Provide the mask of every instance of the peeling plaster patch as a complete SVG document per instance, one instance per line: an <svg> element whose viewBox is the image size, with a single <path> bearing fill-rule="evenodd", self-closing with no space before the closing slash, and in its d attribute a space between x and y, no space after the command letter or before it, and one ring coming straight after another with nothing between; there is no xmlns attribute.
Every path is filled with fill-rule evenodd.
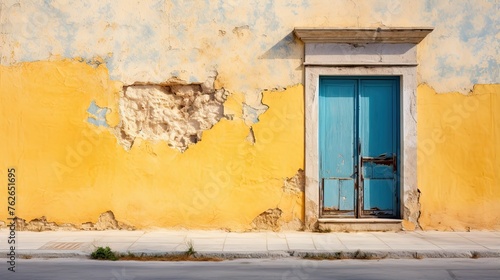
<svg viewBox="0 0 500 280"><path fill-rule="evenodd" d="M99 217L95 225L94 226L96 230L120 229L120 223L116 220L114 215L112 211L108 211L103 213L99 216Z"/></svg>
<svg viewBox="0 0 500 280"><path fill-rule="evenodd" d="M241 26L233 28L232 32L238 37L243 37L251 31L248 30L250 30L248 25L245 25Z"/></svg>
<svg viewBox="0 0 500 280"><path fill-rule="evenodd" d="M107 55L107 57L103 58L99 56L97 56L87 59L85 59L81 57L77 61L84 62L90 66L94 67L92 68L97 68L102 64L107 64L112 56L112 54L110 51Z"/></svg>
<svg viewBox="0 0 500 280"><path fill-rule="evenodd" d="M118 221L116 220L112 211L108 211L101 214L98 219L97 223L88 222L84 223L80 226L68 223L64 223L59 225L57 223L48 221L45 216L31 220L30 222L26 222L24 219L17 217L14 220L17 230L22 231L48 231L67 230L71 231L78 230L99 230L97 231L106 230L135 230L134 227Z"/></svg>
<svg viewBox="0 0 500 280"><path fill-rule="evenodd" d="M304 226L303 222L299 219L297 218L295 218L289 222L285 223L282 223L281 228L281 230L285 231L290 230L290 231L293 230L297 231L298 230L303 230Z"/></svg>
<svg viewBox="0 0 500 280"><path fill-rule="evenodd" d="M319 206L314 200L308 199L306 197L305 206L305 218L306 216L305 224L305 228L308 230L313 230L317 228L318 226L318 212Z"/></svg>
<svg viewBox="0 0 500 280"><path fill-rule="evenodd" d="M212 85L216 77L211 77L207 82L199 84L189 84L174 78L161 85L135 85L125 86L119 104L121 117L121 121L115 132L121 145L127 149L131 148L136 137L148 140L162 140L167 142L170 146L183 152L187 149L189 145L194 144L201 140L202 132L209 129L225 116L223 104L230 93L223 88L215 90Z"/></svg>
<svg viewBox="0 0 500 280"><path fill-rule="evenodd" d="M269 106L263 104L263 91L257 90L248 89L245 95L245 100L243 104L242 112L242 116L244 121L246 125L251 126L259 121L259 116L261 115L269 109Z"/></svg>
<svg viewBox="0 0 500 280"><path fill-rule="evenodd" d="M265 211L260 214L252 221L251 225L254 230L268 230L279 231L281 228L279 221L283 212L282 211L282 210L278 208L273 208L275 209L269 209Z"/></svg>
<svg viewBox="0 0 500 280"><path fill-rule="evenodd" d="M283 192L293 194L303 193L304 192L305 184L305 175L304 170L300 169L299 169L296 174L292 177L285 180L282 189L283 187Z"/></svg>
<svg viewBox="0 0 500 280"><path fill-rule="evenodd" d="M93 100L89 106L90 107L86 110L90 115L87 119L88 122L96 126L98 126L109 127L109 126L106 121L106 113L107 115L109 109L104 107L99 107L94 100Z"/></svg>
<svg viewBox="0 0 500 280"><path fill-rule="evenodd" d="M114 215L112 211L108 211L103 213L99 216L99 217L96 223L94 224L91 222L87 222L82 224L80 228L82 230L95 230L99 231L106 230L135 230L135 227L116 220Z"/></svg>
<svg viewBox="0 0 500 280"><path fill-rule="evenodd" d="M16 229L21 231L25 230L30 231L48 231L57 230L59 226L56 223L47 221L46 216L41 216L43 217L33 219L28 223L23 219L16 217L15 219Z"/></svg>
<svg viewBox="0 0 500 280"><path fill-rule="evenodd" d="M259 120L259 116L265 112L268 108L269 107L261 103L258 107L251 106L245 103L243 105L243 118L246 125L250 126L253 124L257 123Z"/></svg>
<svg viewBox="0 0 500 280"><path fill-rule="evenodd" d="M404 220L406 220L405 224L405 228L410 229L414 228L421 229L419 222L421 205L419 201L421 193L419 189L415 190L417 191L411 191L407 192L407 198L404 205L405 210L404 213Z"/></svg>

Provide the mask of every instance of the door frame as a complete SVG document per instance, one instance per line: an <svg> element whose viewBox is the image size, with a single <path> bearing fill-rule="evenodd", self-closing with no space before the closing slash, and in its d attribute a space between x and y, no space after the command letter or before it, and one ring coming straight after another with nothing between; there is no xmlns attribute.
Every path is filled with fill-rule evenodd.
<svg viewBox="0 0 500 280"><path fill-rule="evenodd" d="M399 188L399 219L409 219L411 214L410 210L415 208L419 212L417 205L411 205L419 202L411 198L417 191L417 175L416 164L417 160L416 131L416 68L403 66L393 67L340 67L306 66L305 113L305 150L306 154L305 163L305 174L306 178L305 191L305 224L307 229L315 229L320 218L320 204L319 151L319 81L321 76L395 76L400 78L399 103L399 133L400 149Z"/></svg>
<svg viewBox="0 0 500 280"><path fill-rule="evenodd" d="M380 27L358 28L304 27L294 28L294 34L305 43L304 59L305 109L305 190L304 197L305 215L304 227L311 231L319 226L319 183L318 102L319 76L400 76L400 217L410 229L419 227L418 220L420 215L419 192L417 186L417 124L416 101L417 75L417 45L434 29L430 27Z"/></svg>
<svg viewBox="0 0 500 280"><path fill-rule="evenodd" d="M400 76L338 76L324 76L319 76L318 91L318 98L322 89L321 82L331 80L357 80L354 105L355 109L353 133L353 138L356 143L352 143L356 163L354 168L356 175L354 179L354 217L342 215L342 213L334 214L328 214L324 213L324 181L319 174L320 183L319 218L395 218L399 218L400 212L398 208L393 209L394 213L390 215L376 216L365 214L364 205L364 188L362 172L362 161L360 157L358 144L356 139L359 139L359 129L360 121L359 116L361 113L359 103L362 88L361 85L363 80L385 80L396 81L399 87L401 78ZM397 88L396 96L393 96L398 107L396 111L397 114L395 122L396 127L392 128L395 135L392 135L396 141L395 147L396 156L393 163L396 170L396 174L395 191L396 199L394 203L400 206L400 183L401 179L399 177L400 173L401 137L400 129L401 125L400 116L401 118L400 110L401 106L400 97L400 92L401 88ZM321 155L318 151L318 157L320 163L321 161ZM318 115L321 113L318 108ZM318 136L318 141L322 140ZM318 130L318 135L321 133ZM321 164L319 168L321 171Z"/></svg>

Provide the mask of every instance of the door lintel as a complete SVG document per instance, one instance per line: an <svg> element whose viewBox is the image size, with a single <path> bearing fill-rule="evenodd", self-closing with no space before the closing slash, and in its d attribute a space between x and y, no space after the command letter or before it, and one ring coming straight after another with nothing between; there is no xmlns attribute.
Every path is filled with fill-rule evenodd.
<svg viewBox="0 0 500 280"><path fill-rule="evenodd" d="M315 27L296 27L294 30L294 34L305 43L336 43L359 44L375 43L398 44L406 43L417 44L421 42L429 33L433 31L433 27L379 27L357 28Z"/></svg>

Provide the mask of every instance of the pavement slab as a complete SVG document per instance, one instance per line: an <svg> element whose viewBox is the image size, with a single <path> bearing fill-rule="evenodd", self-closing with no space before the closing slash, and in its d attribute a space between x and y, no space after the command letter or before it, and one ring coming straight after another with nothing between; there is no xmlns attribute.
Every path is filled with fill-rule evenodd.
<svg viewBox="0 0 500 280"><path fill-rule="evenodd" d="M500 257L500 232L439 232L435 231L391 232L332 232L326 233L287 231L283 232L238 232L191 230L160 230L134 231L78 231L16 232L16 254L21 257L68 257L87 258L95 248L108 246L113 250L120 253L149 254L176 254L187 251L191 244L198 255L234 258L278 258L329 255L333 257L352 258L425 258L482 257ZM0 229L0 238L0 258L6 258L11 247L7 242L9 234L8 229Z"/></svg>

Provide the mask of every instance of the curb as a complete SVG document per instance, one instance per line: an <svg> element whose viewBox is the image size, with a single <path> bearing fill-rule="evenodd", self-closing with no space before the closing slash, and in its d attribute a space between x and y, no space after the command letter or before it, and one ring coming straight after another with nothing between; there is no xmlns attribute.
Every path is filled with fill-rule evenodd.
<svg viewBox="0 0 500 280"><path fill-rule="evenodd" d="M272 259L291 258L302 258L312 260L358 259L363 260L392 259L412 259L435 258L500 258L500 251L480 250L454 250L448 251L430 250L414 251L416 250L402 251L355 250L341 251L295 251L290 251L251 252L196 252L195 257L210 257L226 259L261 259L268 258ZM41 258L90 258L90 253L86 253L81 251L70 251L64 252L56 251L24 250L18 253L16 257L20 259ZM166 252L164 251L132 251L136 255L144 255L148 256L163 255L161 256L183 254L183 252L175 251ZM7 259L7 251L0 251L0 259ZM125 255L130 252L115 251Z"/></svg>

